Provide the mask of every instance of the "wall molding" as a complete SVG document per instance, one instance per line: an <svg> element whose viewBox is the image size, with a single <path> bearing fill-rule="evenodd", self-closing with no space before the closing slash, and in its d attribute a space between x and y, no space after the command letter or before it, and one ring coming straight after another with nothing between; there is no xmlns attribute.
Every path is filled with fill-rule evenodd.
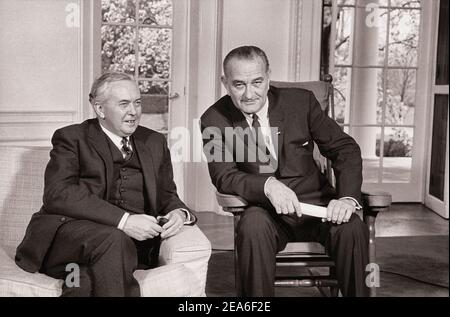
<svg viewBox="0 0 450 317"><path fill-rule="evenodd" d="M42 111L44 110L34 111L16 111L0 110L0 124L2 125L15 124L13 125L22 124L27 124L34 123L38 124L55 123L71 123L76 121L78 117L77 111L58 111L50 110Z"/></svg>
<svg viewBox="0 0 450 317"><path fill-rule="evenodd" d="M302 25L301 22L301 15L303 2L300 0L291 0L290 31L289 63L290 66L288 72L288 80L293 81L298 81L300 77L301 51L300 52L301 34Z"/></svg>

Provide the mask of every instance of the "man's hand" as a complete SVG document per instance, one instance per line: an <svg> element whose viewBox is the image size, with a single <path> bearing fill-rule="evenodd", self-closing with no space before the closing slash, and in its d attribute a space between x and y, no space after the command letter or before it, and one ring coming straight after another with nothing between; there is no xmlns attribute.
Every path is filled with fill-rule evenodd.
<svg viewBox="0 0 450 317"><path fill-rule="evenodd" d="M185 212L180 209L176 209L171 211L166 215L164 217L169 221L162 226L163 231L161 234L161 239L169 238L169 237L174 235L178 233L179 231L183 226L186 219Z"/></svg>
<svg viewBox="0 0 450 317"><path fill-rule="evenodd" d="M265 192L270 201L278 214L297 214L298 218L302 216L300 203L295 193L288 187L281 182L274 178L270 178L265 185Z"/></svg>
<svg viewBox="0 0 450 317"><path fill-rule="evenodd" d="M127 235L139 241L148 240L146 239L151 239L157 236L163 231L163 227L159 226L155 217L144 214L138 214L136 215L130 215L126 221L124 225L123 230Z"/></svg>
<svg viewBox="0 0 450 317"><path fill-rule="evenodd" d="M327 208L327 219L324 221L330 221L339 224L348 222L351 216L356 210L356 205L354 201L350 199L342 199L340 200L331 200Z"/></svg>

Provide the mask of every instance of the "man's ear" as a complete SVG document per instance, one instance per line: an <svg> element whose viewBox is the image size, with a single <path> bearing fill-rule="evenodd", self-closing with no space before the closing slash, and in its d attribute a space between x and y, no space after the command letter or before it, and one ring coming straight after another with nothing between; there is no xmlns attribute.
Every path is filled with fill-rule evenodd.
<svg viewBox="0 0 450 317"><path fill-rule="evenodd" d="M224 87L228 90L227 87L227 79L225 75L222 75L221 77L221 81Z"/></svg>
<svg viewBox="0 0 450 317"><path fill-rule="evenodd" d="M99 118L104 119L105 117L103 110L103 109L102 105L97 102L96 101L93 105L94 110Z"/></svg>

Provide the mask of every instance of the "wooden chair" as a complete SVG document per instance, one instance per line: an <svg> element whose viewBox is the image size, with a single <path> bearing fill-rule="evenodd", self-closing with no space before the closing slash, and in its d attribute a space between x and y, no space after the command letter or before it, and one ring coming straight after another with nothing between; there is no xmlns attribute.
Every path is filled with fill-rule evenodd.
<svg viewBox="0 0 450 317"><path fill-rule="evenodd" d="M305 268L308 274L294 274L281 276L277 275L275 286L290 287L318 287L321 293L326 296L325 288L329 288L329 296L338 296L338 285L335 276L335 263L326 253L324 247L316 242L292 242L287 244L286 248L277 254L276 259L277 270L286 267ZM391 194L384 192L372 192L362 191L363 209L363 219L368 227L370 235L369 250L369 263L376 263L375 255L375 221L379 212L387 211L392 201ZM323 111L335 120L334 107L334 89L331 75L326 75L323 81L301 82L271 82L271 85L281 88L286 87L293 87L306 89L312 91L319 102ZM242 197L215 192L218 202L224 211L232 213L234 217L235 239L236 244L236 228L242 214L249 204ZM334 177L330 161L321 156L316 144L314 150L314 158L322 172L326 174L330 182L334 185ZM235 279L237 292L239 290L239 284L236 246L235 244ZM313 270L319 268L328 268L328 274L317 274ZM376 296L376 287L370 287L370 296Z"/></svg>

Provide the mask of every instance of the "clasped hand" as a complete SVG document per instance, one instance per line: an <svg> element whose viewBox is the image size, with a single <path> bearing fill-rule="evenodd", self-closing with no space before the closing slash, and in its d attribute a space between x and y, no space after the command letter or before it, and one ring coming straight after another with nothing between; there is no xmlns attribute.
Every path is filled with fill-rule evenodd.
<svg viewBox="0 0 450 317"><path fill-rule="evenodd" d="M150 239L160 235L162 240L177 234L182 227L185 219L184 212L180 209L175 209L164 216L168 220L162 227L157 223L160 217L156 218L152 216L144 214L138 214L130 215L126 221L123 230L127 235L139 241Z"/></svg>
<svg viewBox="0 0 450 317"><path fill-rule="evenodd" d="M278 214L283 214L287 215L291 214L295 214L299 217L303 216L300 203L294 191L281 182L274 178L272 178L267 181L265 189L267 196ZM351 199L342 199L340 200L331 200L327 207L327 218L321 219L324 221L330 221L339 224L348 222L352 214L357 210Z"/></svg>

